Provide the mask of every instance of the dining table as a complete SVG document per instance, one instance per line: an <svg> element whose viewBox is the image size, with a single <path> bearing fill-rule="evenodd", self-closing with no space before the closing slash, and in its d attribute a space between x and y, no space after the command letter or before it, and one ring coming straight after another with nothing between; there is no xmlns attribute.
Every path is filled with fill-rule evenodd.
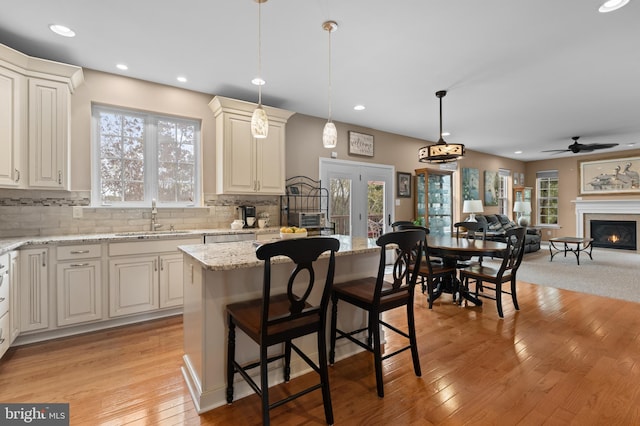
<svg viewBox="0 0 640 426"><path fill-rule="evenodd" d="M466 237L459 237L447 235L436 235L428 234L427 240L429 255L442 258L444 264L450 266L455 267L460 258L466 258L474 256L491 257L502 257L506 252L508 247L506 243L495 241L480 239L470 239ZM482 301L478 298L466 290L461 284L459 279L456 276L453 280L445 281L438 288L434 293L434 300L441 296L442 293L451 293L455 295L456 291L459 292L460 297L473 303L478 306L482 305Z"/></svg>

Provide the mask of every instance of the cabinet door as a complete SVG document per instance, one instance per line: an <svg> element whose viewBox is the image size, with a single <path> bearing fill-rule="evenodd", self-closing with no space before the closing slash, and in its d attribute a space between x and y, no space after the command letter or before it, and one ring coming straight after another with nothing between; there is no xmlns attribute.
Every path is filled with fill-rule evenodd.
<svg viewBox="0 0 640 426"><path fill-rule="evenodd" d="M10 252L10 322L11 334L10 343L12 343L18 336L20 332L20 296L19 292L20 268L20 257L18 251Z"/></svg>
<svg viewBox="0 0 640 426"><path fill-rule="evenodd" d="M165 255L160 256L160 308L176 306L181 306L183 302L183 258L182 254L178 253L177 254Z"/></svg>
<svg viewBox="0 0 640 426"><path fill-rule="evenodd" d="M20 274L20 332L26 332L48 328L49 324L48 319L48 249L33 249L21 250L20 257L20 263L21 267Z"/></svg>
<svg viewBox="0 0 640 426"><path fill-rule="evenodd" d="M262 194L269 194L280 195L285 193L285 125L277 122L269 125L269 129L268 138L255 141L256 147L256 161L257 191Z"/></svg>
<svg viewBox="0 0 640 426"><path fill-rule="evenodd" d="M68 85L43 79L29 78L29 186L36 188L68 189L67 161L69 136L69 119L70 99Z"/></svg>
<svg viewBox="0 0 640 426"><path fill-rule="evenodd" d="M102 309L101 260L78 260L78 261L58 263L57 268L57 326L63 326L75 324L102 319Z"/></svg>
<svg viewBox="0 0 640 426"><path fill-rule="evenodd" d="M222 156L223 165L218 171L218 188L222 183L222 191L225 193L254 193L257 185L257 180L255 168L255 141L251 134L250 123L251 118L243 115L229 114L224 115L224 141L220 142L223 146L223 152L218 151L218 155Z"/></svg>
<svg viewBox="0 0 640 426"><path fill-rule="evenodd" d="M20 186L22 180L20 162L20 149L23 135L22 120L26 119L26 115L22 110L22 94L25 93L24 84L25 78L19 74L0 66L0 151L2 154L0 157L0 187L16 187Z"/></svg>
<svg viewBox="0 0 640 426"><path fill-rule="evenodd" d="M158 256L134 256L115 259L113 257L109 262L109 304L110 308L109 315L114 317L159 309L158 294Z"/></svg>

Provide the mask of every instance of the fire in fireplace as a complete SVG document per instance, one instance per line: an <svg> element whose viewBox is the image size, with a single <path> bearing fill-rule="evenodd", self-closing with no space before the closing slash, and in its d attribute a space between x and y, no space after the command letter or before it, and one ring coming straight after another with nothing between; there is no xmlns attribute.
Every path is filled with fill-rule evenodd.
<svg viewBox="0 0 640 426"><path fill-rule="evenodd" d="M636 233L636 221L608 220L590 220L591 236L594 240L591 245L594 247L611 248L625 250L637 250Z"/></svg>

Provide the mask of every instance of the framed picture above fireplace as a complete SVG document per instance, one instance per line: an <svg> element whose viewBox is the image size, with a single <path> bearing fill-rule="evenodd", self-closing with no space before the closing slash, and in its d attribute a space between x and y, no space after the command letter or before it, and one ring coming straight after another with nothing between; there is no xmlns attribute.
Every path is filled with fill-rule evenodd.
<svg viewBox="0 0 640 426"><path fill-rule="evenodd" d="M623 158L594 161L580 161L580 193L584 195L595 194L640 193L640 157L631 157L627 158Z"/></svg>

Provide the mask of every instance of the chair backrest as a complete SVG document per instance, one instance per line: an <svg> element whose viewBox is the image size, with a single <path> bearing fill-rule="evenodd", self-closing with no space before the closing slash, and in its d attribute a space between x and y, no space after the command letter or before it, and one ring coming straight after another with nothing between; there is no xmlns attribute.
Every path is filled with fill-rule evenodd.
<svg viewBox="0 0 640 426"><path fill-rule="evenodd" d="M523 257L524 251L525 231L525 227L516 227L506 231L506 235L507 250L502 262L497 276L501 277L506 274L515 275L521 263Z"/></svg>
<svg viewBox="0 0 640 426"><path fill-rule="evenodd" d="M466 230L466 239L486 239L486 227L482 223L478 222L458 222L453 225L456 231L456 238L459 238L463 228Z"/></svg>
<svg viewBox="0 0 640 426"><path fill-rule="evenodd" d="M391 224L391 226L394 231L396 230L400 230L400 227L403 226L415 226L413 222L409 221L405 221L399 220L401 221L396 221Z"/></svg>
<svg viewBox="0 0 640 426"><path fill-rule="evenodd" d="M339 249L340 243L336 238L322 237L311 237L296 239L282 240L260 246L256 251L257 258L264 261L262 321L262 329L265 334L268 326L312 315L319 315L320 324L324 324L326 312L334 277L335 267L335 254ZM287 296L289 303L288 313L281 313L275 316L269 313L272 283L271 268L273 258L279 256L285 256L289 258L296 264L289 277L287 284ZM320 255L330 250L325 280L320 303L312 304L308 300L315 283L314 263ZM298 274L304 271L308 273L306 284L303 276Z"/></svg>
<svg viewBox="0 0 640 426"><path fill-rule="evenodd" d="M374 304L379 304L382 297L393 293L406 292L411 299L413 295L413 290L417 280L419 270L423 256L416 256L415 253L423 253L426 236L424 229L406 229L387 233L383 235L376 241L377 245L381 247L380 256L380 260L374 296ZM384 288L385 279L386 259L386 252L392 244L394 246L396 254L396 259L393 266L391 287Z"/></svg>

